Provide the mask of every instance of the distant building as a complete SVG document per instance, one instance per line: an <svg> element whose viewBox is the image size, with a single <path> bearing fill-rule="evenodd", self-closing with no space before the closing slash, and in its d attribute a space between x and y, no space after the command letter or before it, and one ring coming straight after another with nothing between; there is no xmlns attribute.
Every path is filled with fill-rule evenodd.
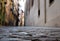
<svg viewBox="0 0 60 41"><path fill-rule="evenodd" d="M18 16L19 20L19 26L24 26L24 16L25 8L26 0L19 0L19 18ZM23 11L23 12L22 13L22 11Z"/></svg>
<svg viewBox="0 0 60 41"><path fill-rule="evenodd" d="M12 4L13 4L12 0L6 0L5 9L5 25L10 26L14 26L13 20L14 22L14 17L12 13L12 6L13 8Z"/></svg>
<svg viewBox="0 0 60 41"><path fill-rule="evenodd" d="M4 25L5 23L5 0L0 0L0 26Z"/></svg>

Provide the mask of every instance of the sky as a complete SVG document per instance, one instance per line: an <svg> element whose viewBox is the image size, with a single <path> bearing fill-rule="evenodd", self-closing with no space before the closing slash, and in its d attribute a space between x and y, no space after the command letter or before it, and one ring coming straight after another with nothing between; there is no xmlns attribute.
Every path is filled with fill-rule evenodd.
<svg viewBox="0 0 60 41"><path fill-rule="evenodd" d="M25 10L25 6L26 0L20 0L19 3L21 7L19 7L20 11L22 9L24 12Z"/></svg>

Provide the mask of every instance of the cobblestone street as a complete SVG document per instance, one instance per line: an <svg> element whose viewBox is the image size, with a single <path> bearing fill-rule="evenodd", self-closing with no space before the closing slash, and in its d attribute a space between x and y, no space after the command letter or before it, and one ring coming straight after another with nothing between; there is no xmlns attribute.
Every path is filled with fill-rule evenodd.
<svg viewBox="0 0 60 41"><path fill-rule="evenodd" d="M49 28L47 27L35 27L37 28L32 27L28 28L30 27L9 27L11 28L7 27L3 27L5 28L0 28L0 41L60 41L60 28L56 28L52 27L54 28L50 27Z"/></svg>

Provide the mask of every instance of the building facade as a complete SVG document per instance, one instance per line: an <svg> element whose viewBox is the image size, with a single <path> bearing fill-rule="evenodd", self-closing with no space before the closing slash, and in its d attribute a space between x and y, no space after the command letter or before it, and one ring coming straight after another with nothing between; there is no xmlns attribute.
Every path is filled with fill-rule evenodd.
<svg viewBox="0 0 60 41"><path fill-rule="evenodd" d="M0 25L7 26L16 26L16 23L18 15L18 0L0 0Z"/></svg>
<svg viewBox="0 0 60 41"><path fill-rule="evenodd" d="M26 0L29 2L26 3L26 7L25 18L25 25L28 26L60 26L60 16L59 18L60 14L60 7L59 3L60 5L60 0L32 0L34 1L30 0Z"/></svg>
<svg viewBox="0 0 60 41"><path fill-rule="evenodd" d="M5 23L5 4L6 0L0 0L0 26L4 25Z"/></svg>
<svg viewBox="0 0 60 41"><path fill-rule="evenodd" d="M14 18L13 12L12 14L13 4L12 6L13 2L12 0L6 0L5 9L5 25L8 26L14 26L14 22L12 21L16 20Z"/></svg>

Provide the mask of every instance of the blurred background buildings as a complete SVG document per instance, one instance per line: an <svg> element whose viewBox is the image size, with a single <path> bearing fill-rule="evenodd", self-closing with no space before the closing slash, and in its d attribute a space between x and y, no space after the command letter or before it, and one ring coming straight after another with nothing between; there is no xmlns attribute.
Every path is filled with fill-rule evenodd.
<svg viewBox="0 0 60 41"><path fill-rule="evenodd" d="M60 5L60 0L0 0L0 25L7 26L60 26L60 6L59 3Z"/></svg>
<svg viewBox="0 0 60 41"><path fill-rule="evenodd" d="M18 26L19 25L20 26L21 24L18 23L20 20L19 20L19 17L23 17L21 16L22 14L21 13L22 13L21 11L23 11L23 16L24 16L24 7L23 6L24 6L24 4L21 5L22 2L24 3L24 0L0 0L0 24L1 26ZM22 8L23 7L23 9L20 10L20 8ZM19 15L19 12L21 12ZM21 1L23 1L21 2ZM23 20L25 20L23 19ZM21 2L21 3L20 2ZM22 6L23 5L23 6ZM22 6L22 7L21 6ZM20 10L20 11L19 10ZM22 20L22 19L21 19ZM24 22L24 21L23 21ZM24 25L24 24L23 25Z"/></svg>

